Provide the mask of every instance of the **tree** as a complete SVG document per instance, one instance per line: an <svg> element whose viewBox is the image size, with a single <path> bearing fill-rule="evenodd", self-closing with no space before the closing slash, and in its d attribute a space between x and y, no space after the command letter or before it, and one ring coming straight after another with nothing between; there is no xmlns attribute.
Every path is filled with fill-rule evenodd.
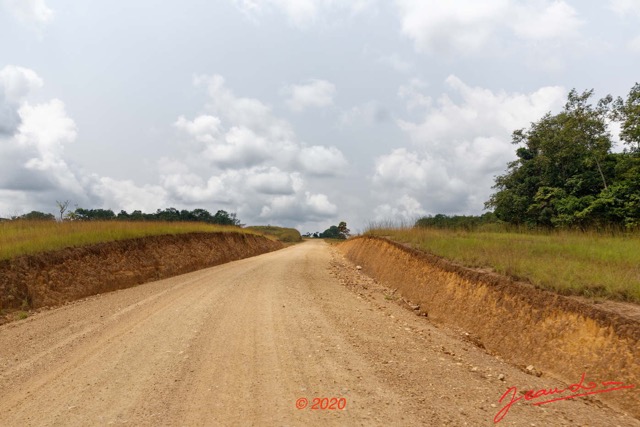
<svg viewBox="0 0 640 427"><path fill-rule="evenodd" d="M509 223L548 227L608 228L612 226L634 228L640 226L640 85L636 83L625 101L620 98L613 102L611 96L606 96L594 106L589 103L593 90L580 94L572 90L563 111L555 115L547 114L540 120L531 124L530 128L518 130L513 133L513 143L520 146L516 151L517 159L509 164L505 174L496 178L494 187L496 191L484 206L493 209L498 219ZM623 153L611 152L612 142L606 123L610 118L621 122L621 138L631 147Z"/></svg>
<svg viewBox="0 0 640 427"><path fill-rule="evenodd" d="M447 229L462 229L471 231L490 224L494 224L499 222L496 216L493 212L488 212L478 216L473 216L457 215L449 216L442 214L431 215L420 218L415 222L415 227Z"/></svg>
<svg viewBox="0 0 640 427"><path fill-rule="evenodd" d="M134 210L129 216L128 218L134 221L143 221L147 219L147 216L139 210Z"/></svg>
<svg viewBox="0 0 640 427"><path fill-rule="evenodd" d="M125 210L121 210L117 215L116 219L126 221L131 219L131 216Z"/></svg>
<svg viewBox="0 0 640 427"><path fill-rule="evenodd" d="M16 216L12 217L12 220L22 220L43 221L55 221L56 218L53 214L40 212L41 211L32 211L28 213L20 216Z"/></svg>
<svg viewBox="0 0 640 427"><path fill-rule="evenodd" d="M613 104L613 111L612 118L617 121L621 122L621 131L620 135L622 140L629 145L631 151L640 154L640 83L636 83L628 94L626 102L619 96Z"/></svg>
<svg viewBox="0 0 640 427"><path fill-rule="evenodd" d="M342 237L339 230L337 226L333 225L334 226L331 226L323 232L320 235L321 238L326 238L337 239L342 238Z"/></svg>
<svg viewBox="0 0 640 427"><path fill-rule="evenodd" d="M171 222L176 221L180 221L180 212L175 208L171 207L163 210L158 209L155 215L158 220L163 221L167 221Z"/></svg>
<svg viewBox="0 0 640 427"><path fill-rule="evenodd" d="M218 210L213 217L212 222L216 224L227 225L240 226L240 220L236 219L236 214L234 213L229 214L229 213L223 210Z"/></svg>
<svg viewBox="0 0 640 427"><path fill-rule="evenodd" d="M78 220L88 221L97 220L111 220L116 219L116 215L112 210L108 209L91 209L77 208L73 213L73 217Z"/></svg>
<svg viewBox="0 0 640 427"><path fill-rule="evenodd" d="M338 229L341 236L345 239L349 237L350 235L350 231L347 227L347 226L346 222L342 221L341 221L338 226Z"/></svg>
<svg viewBox="0 0 640 427"><path fill-rule="evenodd" d="M343 239L347 238L350 232L347 227L346 222L341 222L338 226L333 225L331 226L323 232L319 234L320 239L321 238Z"/></svg>
<svg viewBox="0 0 640 427"><path fill-rule="evenodd" d="M64 213L67 209L70 202L69 200L66 200L62 202L57 200L56 199L56 204L59 210L60 214L60 221L63 221L64 218L63 217Z"/></svg>
<svg viewBox="0 0 640 427"><path fill-rule="evenodd" d="M608 96L599 101L594 108L589 102L594 90L579 93L572 89L562 112L556 115L547 114L528 129L515 130L512 143L520 146L516 151L517 160L508 164L507 173L496 178L494 188L499 190L491 196L485 207L494 209L498 219L511 223L550 227L580 219L577 213L583 211L601 191L606 190L615 174L616 159L610 152L612 144L606 121L610 114L612 98Z"/></svg>

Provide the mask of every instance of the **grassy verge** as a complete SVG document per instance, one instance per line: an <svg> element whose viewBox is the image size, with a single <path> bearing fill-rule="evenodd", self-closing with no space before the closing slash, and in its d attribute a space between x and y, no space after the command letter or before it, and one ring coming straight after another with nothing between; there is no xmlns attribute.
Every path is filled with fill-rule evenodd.
<svg viewBox="0 0 640 427"><path fill-rule="evenodd" d="M640 235L613 236L591 233L559 232L555 233L473 232L414 228L392 229L370 229L366 234L385 237L398 242L410 244L414 248L432 253L471 267L491 268L498 272L519 279L527 280L537 286L564 294L629 301L640 303Z"/></svg>
<svg viewBox="0 0 640 427"><path fill-rule="evenodd" d="M167 222L83 221L66 222L42 221L10 221L0 223L0 260L13 258L20 255L24 255L76 246L80 246L105 242L150 236L196 232L213 232L228 231L258 234L257 232L236 227L214 225L201 223Z"/></svg>
<svg viewBox="0 0 640 427"><path fill-rule="evenodd" d="M249 230L252 230L261 234L273 236L277 239L282 242L289 243L293 243L302 241L301 233L297 230L292 228L279 227L275 226L251 226L246 228Z"/></svg>

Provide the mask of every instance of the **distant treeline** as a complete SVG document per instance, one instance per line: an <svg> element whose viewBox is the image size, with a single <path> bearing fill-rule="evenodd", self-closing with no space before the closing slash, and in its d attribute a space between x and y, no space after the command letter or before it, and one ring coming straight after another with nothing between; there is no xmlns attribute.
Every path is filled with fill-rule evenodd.
<svg viewBox="0 0 640 427"><path fill-rule="evenodd" d="M331 226L323 232L317 232L313 233L309 232L304 235L304 237L311 238L336 239L347 239L351 235L350 231L347 227L346 222L342 221L336 226L334 225Z"/></svg>
<svg viewBox="0 0 640 427"><path fill-rule="evenodd" d="M461 230L476 230L480 228L486 228L487 225L501 223L494 213L489 212L479 216L469 216L459 215L449 216L442 214L438 214L434 216L429 215L418 219L415 224L416 227Z"/></svg>
<svg viewBox="0 0 640 427"><path fill-rule="evenodd" d="M67 213L64 217L65 220L76 221L92 221L96 220L103 221L115 220L134 221L157 221L180 222L201 222L213 224L224 225L242 226L235 213L229 213L223 210L219 210L213 215L205 209L195 209L191 211L185 210L179 210L171 207L163 210L159 209L154 213L144 213L138 210L129 213L123 210L116 214L111 209L92 209L78 208ZM12 220L56 220L54 215L37 211L33 211L24 215L12 217Z"/></svg>

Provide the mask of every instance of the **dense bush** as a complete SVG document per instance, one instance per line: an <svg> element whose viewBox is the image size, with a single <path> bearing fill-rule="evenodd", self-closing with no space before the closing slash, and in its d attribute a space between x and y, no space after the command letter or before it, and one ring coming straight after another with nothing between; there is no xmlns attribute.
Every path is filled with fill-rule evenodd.
<svg viewBox="0 0 640 427"><path fill-rule="evenodd" d="M533 226L589 229L610 228L623 228L630 229L640 227L640 84L635 84L625 101L619 97L615 102L610 95L602 99L594 106L590 102L593 91L586 91L581 94L571 91L563 111L555 115L549 113L526 129L517 130L513 134L513 143L520 146L516 151L517 159L509 164L505 174L496 178L495 187L496 191L485 205L493 210L497 218L511 224ZM621 127L621 139L627 145L623 153L612 153L613 141L607 125L612 121L618 122Z"/></svg>

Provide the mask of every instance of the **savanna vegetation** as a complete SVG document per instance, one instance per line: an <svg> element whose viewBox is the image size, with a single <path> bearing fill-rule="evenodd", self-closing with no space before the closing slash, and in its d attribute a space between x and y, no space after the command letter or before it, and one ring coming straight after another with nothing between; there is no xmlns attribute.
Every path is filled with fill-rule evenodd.
<svg viewBox="0 0 640 427"><path fill-rule="evenodd" d="M386 237L452 260L467 266L488 268L560 293L609 298L640 303L640 141L640 84L636 84L625 99L607 96L592 105L593 91L571 91L563 110L557 114L547 114L527 129L516 130L513 135L517 159L509 164L505 173L496 178L493 194L484 206L492 211L479 216L445 215L426 216L417 220L413 228L371 225L366 234ZM612 122L619 123L624 151L613 152L613 142L609 127Z"/></svg>
<svg viewBox="0 0 640 427"><path fill-rule="evenodd" d="M61 222L53 221L38 221L14 220L0 222L0 259L8 259L13 257L75 246L80 246L111 241L158 235L179 234L194 232L234 232L260 234L256 231L229 225L212 224L201 222L132 221L65 221Z"/></svg>
<svg viewBox="0 0 640 427"><path fill-rule="evenodd" d="M293 243L302 241L302 237L299 231L293 228L288 228L268 225L266 226L251 226L244 228L247 230L251 230L264 235L271 236L275 237L279 241L287 243Z"/></svg>
<svg viewBox="0 0 640 427"><path fill-rule="evenodd" d="M180 210L173 208L159 209L154 213L144 213L138 210L129 213L123 210L116 214L111 209L92 209L78 208L67 212L69 201L56 201L59 213L58 218L50 213L35 211L8 219L0 220L0 259L7 259L15 256L103 242L157 235L196 232L208 232L231 231L263 235L271 239L289 243L302 241L302 236L297 229L273 226L253 226L245 228L236 215L219 209L214 215L204 209Z"/></svg>
<svg viewBox="0 0 640 427"><path fill-rule="evenodd" d="M185 210L179 210L172 207L164 209L159 209L154 213L144 213L139 210L134 210L132 213L122 210L116 215L111 209L93 209L77 208L72 211L66 212L69 201L61 202L57 202L60 213L60 221L110 221L114 220L123 221L151 221L174 222L200 222L210 224L237 226L242 226L241 221L237 218L235 213L229 213L224 210L218 210L214 215L204 209L195 209L191 211ZM20 216L13 216L10 220L24 220L55 221L56 218L53 214L36 211L31 212Z"/></svg>
<svg viewBox="0 0 640 427"><path fill-rule="evenodd" d="M596 232L559 231L515 232L473 231L417 227L413 228L372 228L364 234L387 238L448 259L469 267L480 268L490 268L499 273L530 282L539 287L567 295L580 295L640 303L640 236L636 234L618 235L607 235Z"/></svg>

